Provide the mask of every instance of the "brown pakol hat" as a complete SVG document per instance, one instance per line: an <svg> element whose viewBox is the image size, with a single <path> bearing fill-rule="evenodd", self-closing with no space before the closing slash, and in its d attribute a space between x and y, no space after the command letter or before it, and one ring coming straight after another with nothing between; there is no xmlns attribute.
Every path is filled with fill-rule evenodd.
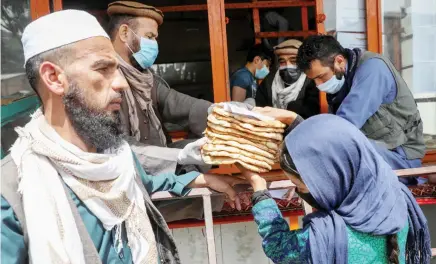
<svg viewBox="0 0 436 264"><path fill-rule="evenodd" d="M107 12L110 17L114 15L128 15L140 17L147 17L155 20L159 24L157 25L162 25L164 16L162 11L152 6L149 6L138 2L130 1L116 1L109 4L108 7Z"/></svg>
<svg viewBox="0 0 436 264"><path fill-rule="evenodd" d="M298 49L302 44L302 42L298 40L294 39L289 39L291 40L287 40L274 47L274 53L277 55L297 54L298 50Z"/></svg>

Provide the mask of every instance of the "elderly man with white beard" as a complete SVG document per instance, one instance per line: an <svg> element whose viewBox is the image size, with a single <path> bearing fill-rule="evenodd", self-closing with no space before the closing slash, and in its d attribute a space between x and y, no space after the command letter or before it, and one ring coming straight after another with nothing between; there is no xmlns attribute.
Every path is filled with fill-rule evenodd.
<svg viewBox="0 0 436 264"><path fill-rule="evenodd" d="M218 191L226 192L232 201L238 200L232 186L240 181L233 178L192 172L178 177L172 173L152 176L145 173L126 141L122 139L119 124L119 111L121 103L121 92L128 87L126 81L119 72L116 54L108 36L94 17L84 11L66 10L47 15L32 22L24 30L22 40L24 48L26 72L30 83L42 101L42 107L34 113L31 120L25 127L16 129L19 136L11 150L11 155L2 162L1 211L1 263L69 263L74 264L93 263L180 263L176 245L163 218L152 202L149 195L157 191L169 191L178 195L186 195L192 187L209 187Z"/></svg>

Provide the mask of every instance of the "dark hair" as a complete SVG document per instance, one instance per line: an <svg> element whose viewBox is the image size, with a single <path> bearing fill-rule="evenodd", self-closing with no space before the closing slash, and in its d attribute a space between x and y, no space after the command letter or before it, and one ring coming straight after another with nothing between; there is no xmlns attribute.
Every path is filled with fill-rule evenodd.
<svg viewBox="0 0 436 264"><path fill-rule="evenodd" d="M107 32L110 37L112 41L115 40L116 35L121 25L125 24L129 26L132 30L136 29L138 25L138 21L137 21L135 16L127 15L115 15L111 16L107 26Z"/></svg>
<svg viewBox="0 0 436 264"><path fill-rule="evenodd" d="M262 60L266 60L271 61L272 57L269 53L266 48L264 48L261 44L257 44L250 48L250 49L247 55L246 61L249 62L253 62L255 57L259 56Z"/></svg>
<svg viewBox="0 0 436 264"><path fill-rule="evenodd" d="M287 148L285 143L283 142L280 148L279 155L280 167L286 172L290 174L295 175L298 179L302 180L300 175Z"/></svg>
<svg viewBox="0 0 436 264"><path fill-rule="evenodd" d="M297 65L300 70L305 71L311 69L311 62L315 60L319 60L323 66L327 66L333 68L334 59L337 55L341 55L345 56L345 50L340 44L333 36L323 35L313 35L315 36L310 36L304 40L301 46L299 47L297 57Z"/></svg>
<svg viewBox="0 0 436 264"><path fill-rule="evenodd" d="M48 61L53 63L59 66L63 67L68 64L71 59L68 59L71 54L70 44L64 46L50 50L34 56L26 61L25 67L26 75L30 84L30 85L40 99L41 99L40 94L38 90L38 84L40 77L39 73L39 69L41 65L44 61Z"/></svg>
<svg viewBox="0 0 436 264"><path fill-rule="evenodd" d="M388 262L391 264L399 264L399 253L398 238L397 234L393 234L391 235L387 235L386 246L387 246L387 250Z"/></svg>

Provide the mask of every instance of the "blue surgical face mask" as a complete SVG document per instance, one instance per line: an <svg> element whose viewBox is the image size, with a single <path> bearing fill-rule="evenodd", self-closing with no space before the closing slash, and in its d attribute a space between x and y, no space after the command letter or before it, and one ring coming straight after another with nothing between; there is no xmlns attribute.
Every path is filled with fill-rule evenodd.
<svg viewBox="0 0 436 264"><path fill-rule="evenodd" d="M261 80L265 78L269 73L269 69L265 66L267 65L262 65L264 66L260 69L256 69L255 74L255 78L259 80Z"/></svg>
<svg viewBox="0 0 436 264"><path fill-rule="evenodd" d="M151 67L154 63L157 57L159 51L157 42L158 41L149 39L142 37L140 37L131 30L134 35L140 39L140 49L139 51L135 53L126 42L127 46L133 54L133 56L140 66L144 69Z"/></svg>
<svg viewBox="0 0 436 264"><path fill-rule="evenodd" d="M345 79L343 75L340 80L335 76L337 75L333 75L328 81L317 86L319 90L325 92L329 94L334 94L338 92L342 87L344 85Z"/></svg>

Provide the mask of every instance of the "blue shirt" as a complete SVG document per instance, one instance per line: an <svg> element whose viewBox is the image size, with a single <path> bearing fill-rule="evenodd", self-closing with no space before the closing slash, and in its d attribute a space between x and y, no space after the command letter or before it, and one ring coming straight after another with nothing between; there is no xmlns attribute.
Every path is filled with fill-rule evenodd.
<svg viewBox="0 0 436 264"><path fill-rule="evenodd" d="M70 189L69 193L79 212L79 213L103 263L120 264L133 264L131 252L127 244L126 232L122 232L124 245L120 253L118 253L114 245L115 237L115 230L105 230L101 222ZM28 253L25 248L22 228L13 210L7 201L1 196L1 263L13 264L14 263L25 263L28 257ZM145 173L142 169L138 169L141 179L146 189L149 194L160 191L169 191L177 195L182 196L188 194L190 190L186 186L193 180L198 177L200 173L196 172L192 172L179 176L172 173L167 173L156 176L152 176Z"/></svg>
<svg viewBox="0 0 436 264"><path fill-rule="evenodd" d="M371 58L358 67L355 74L350 91L341 104L336 114L346 119L360 129L372 115L374 115L378 110L382 104L390 104L395 100L397 93L396 83L393 75L388 67L381 59L375 58Z"/></svg>
<svg viewBox="0 0 436 264"><path fill-rule="evenodd" d="M233 87L237 86L242 88L246 90L246 98L255 98L258 87L256 80L252 73L245 67L244 67L235 72L231 77L230 84L230 86L233 90Z"/></svg>
<svg viewBox="0 0 436 264"><path fill-rule="evenodd" d="M355 74L350 91L344 99L338 109L336 115L340 116L352 123L357 127L361 129L368 119L378 111L382 104L392 104L397 95L397 87L396 82L392 73L385 62L377 58L371 58L358 67ZM375 148L390 165L394 169L400 169L421 167L421 159L408 160L404 151L401 146L395 149L391 150L379 146Z"/></svg>

